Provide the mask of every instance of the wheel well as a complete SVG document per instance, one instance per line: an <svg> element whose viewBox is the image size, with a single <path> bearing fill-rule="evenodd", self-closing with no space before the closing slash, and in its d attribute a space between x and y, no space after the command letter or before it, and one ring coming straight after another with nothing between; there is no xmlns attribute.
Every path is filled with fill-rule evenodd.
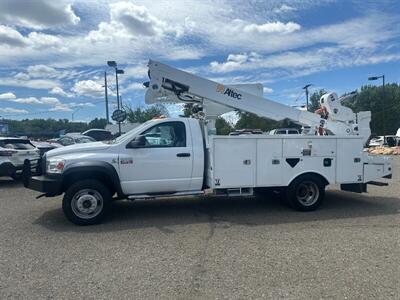
<svg viewBox="0 0 400 300"><path fill-rule="evenodd" d="M307 175L311 175L316 177L320 179L322 183L326 186L327 185L329 185L329 183L327 179L325 177L318 173L314 172L306 172L308 173L303 173L297 176L291 180L289 184L290 184L295 180L303 176Z"/></svg>
<svg viewBox="0 0 400 300"><path fill-rule="evenodd" d="M112 195L116 192L116 189L113 183L112 179L107 173L99 171L80 171L78 172L73 172L67 175L63 180L62 190L65 191L74 183L80 180L89 179L97 180L103 184L108 188Z"/></svg>

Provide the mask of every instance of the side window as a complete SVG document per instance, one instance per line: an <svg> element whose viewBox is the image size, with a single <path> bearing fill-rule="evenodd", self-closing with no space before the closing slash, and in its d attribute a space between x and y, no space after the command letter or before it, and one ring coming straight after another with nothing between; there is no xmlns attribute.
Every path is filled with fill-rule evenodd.
<svg viewBox="0 0 400 300"><path fill-rule="evenodd" d="M158 124L144 131L141 135L145 136L146 140L146 147L186 147L186 133L185 126L183 122L166 122L164 123Z"/></svg>
<svg viewBox="0 0 400 300"><path fill-rule="evenodd" d="M65 138L61 138L59 141L61 145L66 146L74 144L74 142L72 138L64 137Z"/></svg>
<svg viewBox="0 0 400 300"><path fill-rule="evenodd" d="M294 130L290 130L289 129L288 134L298 134L298 131Z"/></svg>

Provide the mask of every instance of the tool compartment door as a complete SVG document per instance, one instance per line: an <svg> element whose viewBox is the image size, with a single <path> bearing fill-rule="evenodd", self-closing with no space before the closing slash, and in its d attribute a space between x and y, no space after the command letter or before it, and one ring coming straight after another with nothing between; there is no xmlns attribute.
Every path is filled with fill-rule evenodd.
<svg viewBox="0 0 400 300"><path fill-rule="evenodd" d="M278 186L282 184L282 166L283 162L282 157L282 138L270 138L258 139L257 144L257 186L259 187Z"/></svg>
<svg viewBox="0 0 400 300"><path fill-rule="evenodd" d="M214 184L215 188L251 187L255 185L256 150L256 140L251 138L239 137L234 137L230 138L213 138L214 156Z"/></svg>

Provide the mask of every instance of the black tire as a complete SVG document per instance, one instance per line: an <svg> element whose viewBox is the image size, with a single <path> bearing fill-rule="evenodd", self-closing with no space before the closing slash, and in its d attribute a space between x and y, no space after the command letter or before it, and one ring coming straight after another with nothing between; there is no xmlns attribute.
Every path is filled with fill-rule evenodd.
<svg viewBox="0 0 400 300"><path fill-rule="evenodd" d="M18 181L22 179L22 172L20 173L14 172L16 173L11 174L10 176L14 181Z"/></svg>
<svg viewBox="0 0 400 300"><path fill-rule="evenodd" d="M91 225L101 223L101 222L109 209L112 195L107 187L97 180L88 179L86 180L81 180L71 185L64 194L62 206L63 211L68 220L77 225Z"/></svg>
<svg viewBox="0 0 400 300"><path fill-rule="evenodd" d="M324 199L325 195L325 185L323 181L320 177L312 174L307 174L300 176L291 182L286 191L286 200L289 205L296 210L301 211L312 211L317 209L322 203Z"/></svg>

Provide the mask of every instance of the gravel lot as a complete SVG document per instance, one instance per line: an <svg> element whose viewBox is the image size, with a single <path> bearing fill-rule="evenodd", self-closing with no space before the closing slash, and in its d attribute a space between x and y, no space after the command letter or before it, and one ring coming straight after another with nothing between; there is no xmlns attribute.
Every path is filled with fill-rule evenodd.
<svg viewBox="0 0 400 300"><path fill-rule="evenodd" d="M61 210L61 198L43 198L36 200L37 194L5 178L0 178L0 299L74 299L78 298L93 299L231 299L257 298L314 299L320 298L361 299L400 299L400 158L394 161L394 177L389 187L369 187L369 193L361 195L342 192L333 189L328 191L325 204L320 210L310 213L294 212L281 205L277 199L254 198L250 199L194 198L115 203L112 213L103 225L80 228L67 222Z"/></svg>

